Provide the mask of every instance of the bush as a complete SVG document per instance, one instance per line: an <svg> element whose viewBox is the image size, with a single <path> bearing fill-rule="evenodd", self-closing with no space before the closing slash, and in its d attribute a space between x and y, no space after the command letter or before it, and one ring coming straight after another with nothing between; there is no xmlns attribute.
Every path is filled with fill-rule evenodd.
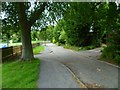
<svg viewBox="0 0 120 90"><path fill-rule="evenodd" d="M116 64L120 64L120 46L115 45L112 45L105 47L103 51L102 52L102 57L106 59L111 59L116 60L114 61L118 63Z"/></svg>
<svg viewBox="0 0 120 90"><path fill-rule="evenodd" d="M58 42L55 44L59 46L62 44Z"/></svg>
<svg viewBox="0 0 120 90"><path fill-rule="evenodd" d="M84 50L90 50L96 48L96 47L92 45L90 46L83 47Z"/></svg>
<svg viewBox="0 0 120 90"><path fill-rule="evenodd" d="M117 55L115 58L115 59L119 66L120 64L120 55Z"/></svg>
<svg viewBox="0 0 120 90"><path fill-rule="evenodd" d="M67 36L66 37L66 33L63 29L63 31L61 31L61 35L59 37L59 41L61 44L65 44Z"/></svg>

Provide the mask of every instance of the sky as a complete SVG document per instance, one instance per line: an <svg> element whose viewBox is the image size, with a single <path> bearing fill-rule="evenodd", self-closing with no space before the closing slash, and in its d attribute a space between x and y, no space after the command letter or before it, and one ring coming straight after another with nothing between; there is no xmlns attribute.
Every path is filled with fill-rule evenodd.
<svg viewBox="0 0 120 90"><path fill-rule="evenodd" d="M4 19L5 17L5 12L0 12L0 19Z"/></svg>

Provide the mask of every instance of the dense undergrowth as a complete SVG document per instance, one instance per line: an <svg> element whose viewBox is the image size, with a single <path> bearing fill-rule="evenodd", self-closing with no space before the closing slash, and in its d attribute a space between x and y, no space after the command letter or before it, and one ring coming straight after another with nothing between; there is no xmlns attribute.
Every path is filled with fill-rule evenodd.
<svg viewBox="0 0 120 90"><path fill-rule="evenodd" d="M111 60L117 64L120 65L120 46L115 45L112 45L105 47L103 51L102 52L102 58L106 59L107 61Z"/></svg>

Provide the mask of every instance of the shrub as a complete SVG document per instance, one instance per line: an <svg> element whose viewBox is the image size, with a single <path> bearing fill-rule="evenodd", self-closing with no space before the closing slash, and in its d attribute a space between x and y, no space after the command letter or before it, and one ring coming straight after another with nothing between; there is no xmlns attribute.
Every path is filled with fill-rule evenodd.
<svg viewBox="0 0 120 90"><path fill-rule="evenodd" d="M102 57L106 59L112 59L116 61L114 62L118 62L116 63L120 64L120 46L118 45L112 45L105 47L103 51L102 52Z"/></svg>
<svg viewBox="0 0 120 90"><path fill-rule="evenodd" d="M117 55L115 58L115 59L119 66L120 64L120 55Z"/></svg>
<svg viewBox="0 0 120 90"><path fill-rule="evenodd" d="M96 48L96 47L92 45L90 46L82 47L86 50L90 50Z"/></svg>

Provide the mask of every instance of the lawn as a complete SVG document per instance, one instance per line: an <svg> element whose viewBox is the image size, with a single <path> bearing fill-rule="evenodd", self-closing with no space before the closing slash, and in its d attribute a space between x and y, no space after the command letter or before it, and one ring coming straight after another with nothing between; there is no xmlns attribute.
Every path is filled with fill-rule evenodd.
<svg viewBox="0 0 120 90"><path fill-rule="evenodd" d="M22 45L22 42L18 42L20 43L9 43L9 46L15 46ZM43 42L41 41L32 41L32 44L37 43Z"/></svg>
<svg viewBox="0 0 120 90"><path fill-rule="evenodd" d="M15 61L8 60L10 61L6 60L9 62L4 62L2 65L2 87L5 88L37 88L37 83L39 72L39 68L40 60L38 59L34 59L36 60L29 61L25 61L13 60ZM38 46L34 48L33 49L34 54L37 54L43 51L44 51L44 46ZM1 69L1 65L0 67ZM1 77L0 79L1 81Z"/></svg>
<svg viewBox="0 0 120 90"><path fill-rule="evenodd" d="M18 61L6 62L2 64L2 87L5 88L37 88L37 82L39 73L39 69L40 61L39 59L35 59L35 60L30 61L32 62L28 61Z"/></svg>
<svg viewBox="0 0 120 90"><path fill-rule="evenodd" d="M44 51L44 46L38 46L34 48L33 51L34 54L38 54L43 51Z"/></svg>

